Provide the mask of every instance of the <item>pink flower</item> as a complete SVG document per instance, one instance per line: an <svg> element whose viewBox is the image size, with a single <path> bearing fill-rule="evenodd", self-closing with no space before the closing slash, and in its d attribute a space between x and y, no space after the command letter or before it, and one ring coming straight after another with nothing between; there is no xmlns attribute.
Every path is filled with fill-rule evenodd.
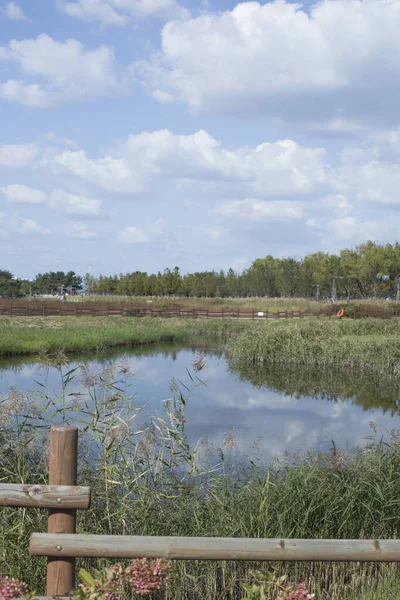
<svg viewBox="0 0 400 600"><path fill-rule="evenodd" d="M87 573L85 574L84 583L80 584L78 593L71 596L80 600L104 596L104 600L116 600L126 597L126 588L130 588L131 591L138 595L142 596L160 589L163 584L167 582L169 572L171 568L171 562L164 559L151 560L145 559L131 560L133 561L126 567L119 563L108 568L104 573L96 571L94 577Z"/></svg>
<svg viewBox="0 0 400 600"><path fill-rule="evenodd" d="M13 578L5 577L0 577L0 600L6 600L14 598L19 598L27 593L27 585L23 582Z"/></svg>
<svg viewBox="0 0 400 600"><path fill-rule="evenodd" d="M152 561L144 558L131 561L130 565L125 570L123 577L126 584L130 587L132 591L139 595L146 595L161 588L168 580L168 576L170 569L170 562L164 559L159 559Z"/></svg>
<svg viewBox="0 0 400 600"><path fill-rule="evenodd" d="M292 585L284 591L284 595L280 595L276 600L311 600L315 598L315 594L310 594L307 590L304 582L302 582L296 586Z"/></svg>

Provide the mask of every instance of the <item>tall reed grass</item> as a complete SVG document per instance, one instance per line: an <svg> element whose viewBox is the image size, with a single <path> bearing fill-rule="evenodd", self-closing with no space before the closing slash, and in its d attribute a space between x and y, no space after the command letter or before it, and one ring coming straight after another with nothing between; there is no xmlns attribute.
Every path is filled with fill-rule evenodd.
<svg viewBox="0 0 400 600"><path fill-rule="evenodd" d="M92 488L93 504L89 511L79 511L78 531L105 534L327 538L394 538L400 535L400 437L393 433L389 444L372 438L368 445L349 454L338 452L334 447L326 454L286 456L266 465L255 449L252 457L240 455L234 430L229 430L218 448L203 439L191 448L185 432L185 408L205 377L204 357L198 357L184 381L171 380L171 397L156 414L149 415L135 394L135 381L126 363L108 365L100 375L93 375L85 365L71 373L63 355L59 354L50 360L59 372L59 389L54 397L47 391L44 364L43 379L37 393L26 395L14 389L0 401L0 480L4 482L36 483L47 482L48 434L50 424L71 421L80 426L79 451L79 482ZM297 564L278 565L278 569L297 581L305 579L319 599L389 598L400 582L397 567L390 565ZM237 562L189 562L177 561L165 595L166 599L237 600L243 596L238 582L248 580L250 565ZM2 509L0 513L0 574L17 576L39 591L44 586L45 561L28 556L28 538L33 531L46 531L46 514L42 510ZM69 389L73 377L79 377L85 390L83 394L71 395ZM86 560L79 563L89 569L104 566L104 561Z"/></svg>
<svg viewBox="0 0 400 600"><path fill-rule="evenodd" d="M227 343L227 352L233 364L263 364L304 365L325 368L337 368L356 371L371 370L383 374L400 375L400 319L396 318L390 320L369 319L357 320L313 320L282 322L273 322L252 324L248 329Z"/></svg>

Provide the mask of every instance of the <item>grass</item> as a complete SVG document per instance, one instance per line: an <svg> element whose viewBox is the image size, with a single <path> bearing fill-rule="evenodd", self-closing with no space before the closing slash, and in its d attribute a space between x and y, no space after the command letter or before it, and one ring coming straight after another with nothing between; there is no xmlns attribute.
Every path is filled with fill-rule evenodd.
<svg viewBox="0 0 400 600"><path fill-rule="evenodd" d="M134 346L166 341L183 341L199 335L213 335L224 336L228 333L243 331L248 323L242 322L229 323L221 319L209 320L169 319L118 317L83 317L18 317L14 318L0 317L0 356L37 355L41 353L61 350L67 353L82 353L90 351L101 351L122 346Z"/></svg>
<svg viewBox="0 0 400 600"><path fill-rule="evenodd" d="M390 320L369 319L357 320L315 320L251 323L248 329L227 342L227 351L233 365L260 364L272 364L310 366L327 369L338 368L348 371L367 371L372 370L377 373L400 376L400 319L395 318Z"/></svg>
<svg viewBox="0 0 400 600"><path fill-rule="evenodd" d="M36 483L47 482L49 423L68 422L68 411L73 408L75 422L80 423L79 483L91 486L93 503L89 511L79 511L78 533L249 537L348 538L398 538L400 534L400 438L394 432L388 444L372 439L368 446L348 454L334 451L320 455L289 456L266 465L255 449L252 462L238 453L234 432L229 431L217 449L203 440L194 448L189 447L185 432L185 408L202 377L202 361L198 361L181 388L172 385L174 396L158 415L146 415L147 425L137 423L140 413L132 379L126 364L108 366L100 377L95 378L86 368L71 374L61 355L55 363L60 375L59 395L50 399L44 386L38 394L25 396L14 389L0 404L0 481ZM279 572L286 572L292 581L306 580L317 599L344 600L400 598L400 576L396 565L295 563L275 565ZM238 600L243 596L238 582L248 580L250 565L238 562L177 561L165 595L166 600ZM28 557L28 540L32 531L46 531L46 511L3 508L0 513L0 573L22 578L38 591L44 590L45 560ZM84 396L72 397L67 393L71 376L79 376L85 388ZM88 568L104 565L103 561L79 561Z"/></svg>
<svg viewBox="0 0 400 600"><path fill-rule="evenodd" d="M223 319L171 319L155 318L70 316L66 317L0 317L0 356L12 356L37 355L59 351L74 353L101 352L112 348L136 346L158 342L184 342L202 336L217 336L225 345L230 362L236 370L243 371L247 365L277 365L311 367L321 370L341 369L346 372L373 372L397 377L400 373L400 318L386 319L310 319L271 321L247 321Z"/></svg>

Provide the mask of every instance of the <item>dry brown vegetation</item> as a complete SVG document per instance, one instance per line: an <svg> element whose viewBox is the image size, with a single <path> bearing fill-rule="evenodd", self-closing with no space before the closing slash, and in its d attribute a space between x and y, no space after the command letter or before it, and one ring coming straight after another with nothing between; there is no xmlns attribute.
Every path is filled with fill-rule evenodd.
<svg viewBox="0 0 400 600"><path fill-rule="evenodd" d="M124 309L137 308L152 310L199 310L220 311L239 310L244 312L249 311L261 311L276 314L280 312L300 311L309 315L317 315L331 311L335 313L339 308L344 307L348 316L377 316L382 317L400 314L400 305L393 302L381 300L358 300L347 302L343 300L339 300L333 305L327 302L301 298L268 298L264 297L242 298L197 298L163 297L101 296L70 296L67 301L63 302L58 299L0 299L0 315L9 316L18 316L31 315L42 316L60 314L73 316L84 315L116 316L122 314Z"/></svg>

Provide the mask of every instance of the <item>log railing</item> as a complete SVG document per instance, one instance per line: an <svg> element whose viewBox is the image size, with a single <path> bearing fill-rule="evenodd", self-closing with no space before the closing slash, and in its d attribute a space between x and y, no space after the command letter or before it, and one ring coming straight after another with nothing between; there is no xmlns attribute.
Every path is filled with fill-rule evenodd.
<svg viewBox="0 0 400 600"><path fill-rule="evenodd" d="M44 508L49 510L48 525L49 534L74 534L76 530L76 509L89 509L90 501L90 488L76 485L78 427L62 426L56 426L51 428L50 439L49 472L49 485L0 483L0 507ZM49 556L47 570L47 593L50 597L65 595L75 586L75 559L71 557L53 557Z"/></svg>
<svg viewBox="0 0 400 600"><path fill-rule="evenodd" d="M49 508L48 533L32 533L30 541L30 555L35 556L44 556L48 558L47 580L47 596L37 596L36 600L65 597L75 585L75 557L105 558L163 558L191 560L289 561L400 562L400 540L394 539L379 540L269 539L190 537L126 536L76 534L76 509L88 509L90 502L90 488L76 485L78 431L76 427L58 426L52 428L50 434L49 485L14 484L0 483L0 507Z"/></svg>
<svg viewBox="0 0 400 600"><path fill-rule="evenodd" d="M400 540L336 540L314 539L272 539L250 538L185 537L129 536L47 534L33 533L30 542L30 552L32 556L111 558L162 558L190 560L229 560L252 561L328 561L397 562L400 558Z"/></svg>
<svg viewBox="0 0 400 600"><path fill-rule="evenodd" d="M61 507L64 509L88 509L90 501L90 488L79 486L12 484L0 484L0 506L5 507L14 507L37 508L58 509Z"/></svg>

